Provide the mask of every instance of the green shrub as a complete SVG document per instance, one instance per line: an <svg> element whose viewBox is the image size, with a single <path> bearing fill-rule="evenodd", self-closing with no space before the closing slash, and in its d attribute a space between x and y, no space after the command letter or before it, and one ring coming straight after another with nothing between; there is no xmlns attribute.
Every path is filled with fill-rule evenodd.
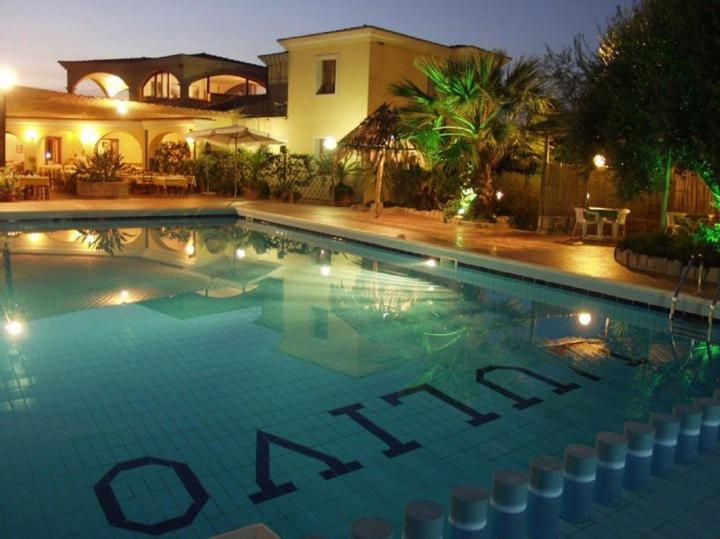
<svg viewBox="0 0 720 539"><path fill-rule="evenodd" d="M720 253L716 244L709 242L699 233L693 235L685 234L671 235L664 232L647 232L630 235L618 243L618 249L629 249L637 253L655 257L677 260L684 264L688 262L691 256L695 254L702 254L705 266L720 266Z"/></svg>
<svg viewBox="0 0 720 539"><path fill-rule="evenodd" d="M163 173L180 174L186 174L192 171L192 163L190 149L188 145L185 141L179 142L168 141L159 145L152 160L151 165L152 170Z"/></svg>
<svg viewBox="0 0 720 539"><path fill-rule="evenodd" d="M122 156L118 155L111 151L101 153L96 150L93 154L85 157L78 163L74 178L80 179L84 181L101 182L111 182L120 180L120 174L125 167Z"/></svg>

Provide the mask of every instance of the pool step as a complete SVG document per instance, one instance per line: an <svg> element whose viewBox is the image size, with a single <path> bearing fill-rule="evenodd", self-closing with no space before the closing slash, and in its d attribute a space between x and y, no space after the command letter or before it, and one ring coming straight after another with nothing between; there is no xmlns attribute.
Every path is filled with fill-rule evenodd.
<svg viewBox="0 0 720 539"><path fill-rule="evenodd" d="M227 532L212 537L209 539L282 539L274 532L264 524L260 523L249 526L239 529Z"/></svg>
<svg viewBox="0 0 720 539"><path fill-rule="evenodd" d="M720 342L720 333L716 331L711 332L707 331L709 326L680 318L674 319L670 328L670 333L673 338L682 337L699 341L708 341L709 336L711 342ZM717 326L720 324L718 321L714 321L712 326Z"/></svg>

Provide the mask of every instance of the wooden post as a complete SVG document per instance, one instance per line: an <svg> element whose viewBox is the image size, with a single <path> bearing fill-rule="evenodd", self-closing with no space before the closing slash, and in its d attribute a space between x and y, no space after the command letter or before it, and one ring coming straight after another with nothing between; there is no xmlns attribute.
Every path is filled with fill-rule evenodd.
<svg viewBox="0 0 720 539"><path fill-rule="evenodd" d="M385 149L381 150L380 151L378 162L376 180L375 208L375 218L378 218L380 214L382 204L381 200L382 194L382 185L384 173Z"/></svg>
<svg viewBox="0 0 720 539"><path fill-rule="evenodd" d="M544 143L544 154L540 188L538 208L538 218L537 231L542 231L543 227L544 198L549 171L550 159L550 135L546 133Z"/></svg>
<svg viewBox="0 0 720 539"><path fill-rule="evenodd" d="M671 151L668 151L667 159L665 169L664 187L661 207L660 226L661 231L666 230L668 221L667 218L668 205L670 186L672 174L672 155Z"/></svg>
<svg viewBox="0 0 720 539"><path fill-rule="evenodd" d="M6 100L5 93L0 90L0 168L3 168L6 164Z"/></svg>

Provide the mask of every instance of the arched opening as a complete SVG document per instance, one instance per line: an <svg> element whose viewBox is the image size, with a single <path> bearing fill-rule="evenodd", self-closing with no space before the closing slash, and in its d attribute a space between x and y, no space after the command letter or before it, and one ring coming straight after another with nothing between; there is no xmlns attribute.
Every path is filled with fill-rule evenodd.
<svg viewBox="0 0 720 539"><path fill-rule="evenodd" d="M168 99L179 99L181 95L180 81L172 73L166 72L158 72L148 78L143 87L143 100Z"/></svg>
<svg viewBox="0 0 720 539"><path fill-rule="evenodd" d="M116 75L102 72L87 74L78 81L70 93L82 95L123 99L127 99L129 92L128 86L123 79Z"/></svg>
<svg viewBox="0 0 720 539"><path fill-rule="evenodd" d="M36 148L36 160L37 166L63 164L75 161L83 155L84 149L80 137L76 134L69 130L59 130L50 132L38 140Z"/></svg>
<svg viewBox="0 0 720 539"><path fill-rule="evenodd" d="M95 148L99 153L104 153L110 151L122 157L123 163L128 166L132 166L138 168L143 168L143 153L142 146L138 140L133 136L124 132L112 132L106 134L97 141Z"/></svg>
<svg viewBox="0 0 720 539"><path fill-rule="evenodd" d="M262 95L266 93L266 88L262 85L256 82L241 76L225 74L221 74L208 77L204 77L191 83L189 87L189 98L210 102L214 102L224 100L229 96Z"/></svg>
<svg viewBox="0 0 720 539"><path fill-rule="evenodd" d="M157 150L160 145L167 142L173 142L177 143L185 141L187 136L186 134L178 132L165 132L155 136L149 143L148 152L150 157L154 157Z"/></svg>
<svg viewBox="0 0 720 539"><path fill-rule="evenodd" d="M5 161L8 166L18 166L24 162L24 152L25 150L21 138L12 133L6 131L5 136Z"/></svg>

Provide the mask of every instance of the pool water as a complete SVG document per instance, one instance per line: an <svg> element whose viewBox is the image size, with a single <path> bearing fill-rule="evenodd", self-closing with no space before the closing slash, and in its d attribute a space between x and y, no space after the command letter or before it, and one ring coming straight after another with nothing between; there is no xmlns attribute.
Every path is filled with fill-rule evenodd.
<svg viewBox="0 0 720 539"><path fill-rule="evenodd" d="M665 315L348 242L263 225L212 222L202 223L123 223L123 229L99 225L3 232L3 304L5 324L0 347L0 537L125 537L155 535L202 538L263 521L287 539L318 532L329 538L345 537L351 520L364 515L381 516L400 526L404 504L416 498L433 499L445 505L452 486L473 481L489 487L492 471L508 467L526 470L528 461L543 454L560 456L567 443L592 443L598 430L621 430L623 421L670 409L672 403L711 393L718 379L717 347L683 335L669 338Z"/></svg>

